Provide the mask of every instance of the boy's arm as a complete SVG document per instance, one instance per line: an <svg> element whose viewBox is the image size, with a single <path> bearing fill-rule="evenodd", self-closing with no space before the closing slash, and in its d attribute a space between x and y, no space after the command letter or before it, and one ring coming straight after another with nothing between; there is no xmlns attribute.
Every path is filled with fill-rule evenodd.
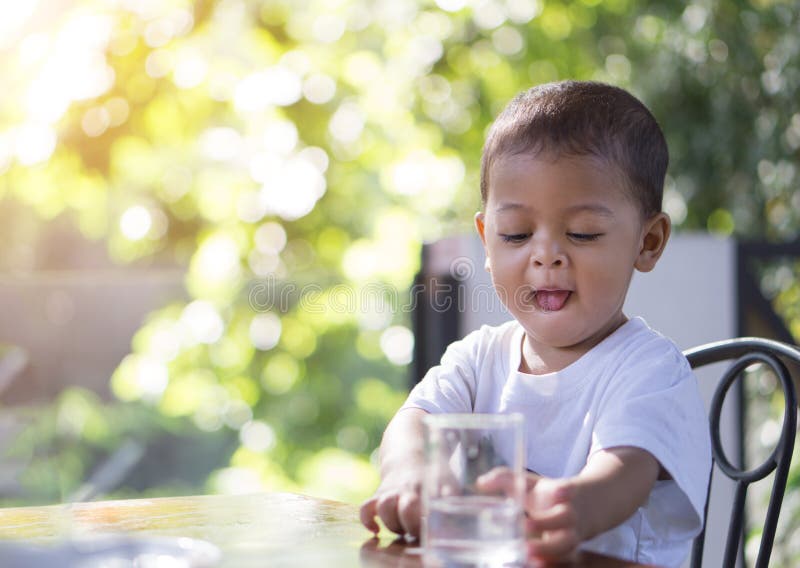
<svg viewBox="0 0 800 568"><path fill-rule="evenodd" d="M648 451L633 447L618 447L598 452L592 456L582 471L575 477L558 480L539 479L528 494L529 529L535 536L530 542L531 552L538 557L557 558L570 554L581 543L624 522L646 501L659 475L661 465Z"/></svg>
<svg viewBox="0 0 800 568"><path fill-rule="evenodd" d="M418 408L408 408L399 411L390 422L384 433L379 452L380 462L381 483L373 496L362 505L360 512L361 521L365 527L374 533L380 531L375 519L376 514L382 520L386 527L397 534L419 536L421 515L421 489L424 459L424 441L422 419L428 413Z"/></svg>

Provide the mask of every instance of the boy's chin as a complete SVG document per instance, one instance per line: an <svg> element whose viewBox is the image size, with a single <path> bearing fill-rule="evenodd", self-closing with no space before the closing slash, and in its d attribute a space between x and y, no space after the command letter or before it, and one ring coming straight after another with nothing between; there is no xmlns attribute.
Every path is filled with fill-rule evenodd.
<svg viewBox="0 0 800 568"><path fill-rule="evenodd" d="M554 349L572 350L585 348L587 350L600 341L606 335L600 329L589 329L580 322L575 322L572 318L560 317L565 315L564 310L557 312L552 312L545 314L536 313L535 321L525 321L525 317L517 320L524 328L528 337L536 343Z"/></svg>
<svg viewBox="0 0 800 568"><path fill-rule="evenodd" d="M521 322L526 331L526 335L536 343L547 347L561 349L568 349L582 342L581 334L577 333L575 329L569 329L569 327L558 325L554 321L550 324L543 325L539 322L535 325L527 325L523 322Z"/></svg>

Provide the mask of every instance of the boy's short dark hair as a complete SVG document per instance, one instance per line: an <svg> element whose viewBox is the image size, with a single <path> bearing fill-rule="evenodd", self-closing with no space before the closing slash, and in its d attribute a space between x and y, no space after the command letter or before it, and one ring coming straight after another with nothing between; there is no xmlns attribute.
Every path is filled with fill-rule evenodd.
<svg viewBox="0 0 800 568"><path fill-rule="evenodd" d="M565 81L540 85L521 93L510 102L491 127L484 146L481 163L481 196L484 207L488 198L490 172L493 163L501 157L521 154L563 156L592 156L615 168L623 177L628 192L647 218L661 211L664 180L669 159L667 145L660 127L651 113L638 99L623 89L598 82Z"/></svg>

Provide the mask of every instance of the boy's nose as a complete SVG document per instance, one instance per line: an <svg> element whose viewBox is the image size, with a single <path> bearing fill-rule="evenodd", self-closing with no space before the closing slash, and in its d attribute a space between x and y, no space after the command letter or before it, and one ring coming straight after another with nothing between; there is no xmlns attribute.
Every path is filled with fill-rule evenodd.
<svg viewBox="0 0 800 568"><path fill-rule="evenodd" d="M561 267L566 265L566 256L557 244L553 242L541 243L535 247L531 257L531 263L534 267L541 268L554 268Z"/></svg>
<svg viewBox="0 0 800 568"><path fill-rule="evenodd" d="M552 268L560 267L565 264L564 260L560 257L556 257L549 261L540 257L538 258L534 258L533 261L534 266L547 268L548 267L554 267Z"/></svg>

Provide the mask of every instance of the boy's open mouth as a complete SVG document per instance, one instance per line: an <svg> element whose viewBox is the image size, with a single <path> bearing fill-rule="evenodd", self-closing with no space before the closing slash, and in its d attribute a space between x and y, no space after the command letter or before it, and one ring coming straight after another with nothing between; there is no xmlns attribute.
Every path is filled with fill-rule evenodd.
<svg viewBox="0 0 800 568"><path fill-rule="evenodd" d="M543 290L541 289L534 292L533 300L536 306L543 311L547 311L549 312L562 310L572 292L566 290Z"/></svg>

